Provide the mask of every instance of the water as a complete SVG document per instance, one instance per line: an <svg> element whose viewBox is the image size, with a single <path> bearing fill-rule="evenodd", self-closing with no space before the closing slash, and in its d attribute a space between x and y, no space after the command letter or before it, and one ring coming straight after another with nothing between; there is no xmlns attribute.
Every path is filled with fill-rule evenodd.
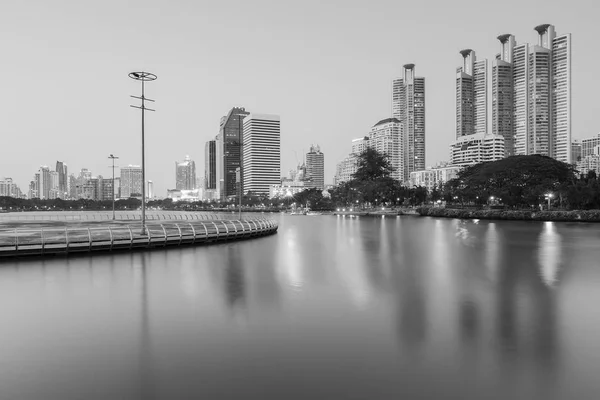
<svg viewBox="0 0 600 400"><path fill-rule="evenodd" d="M600 388L600 311L600 225L589 224L465 221L411 217L358 219L332 216L278 216L280 225L278 235L244 242L133 253L0 262L0 399L395 399L401 398L520 399L597 399Z"/></svg>

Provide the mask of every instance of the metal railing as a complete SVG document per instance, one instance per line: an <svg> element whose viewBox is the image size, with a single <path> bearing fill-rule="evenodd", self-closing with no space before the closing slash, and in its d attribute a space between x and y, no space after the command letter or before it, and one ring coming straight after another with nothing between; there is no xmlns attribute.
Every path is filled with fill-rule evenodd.
<svg viewBox="0 0 600 400"><path fill-rule="evenodd" d="M13 212L0 214L0 222L21 221L107 221L112 220L112 212L108 211L82 211L78 212L68 211L64 212L56 211L50 211L46 212ZM240 218L237 212L202 212L170 211L148 211L145 218L150 221L158 221L177 220L181 221L206 220L236 220ZM115 214L116 220L123 221L132 221L141 220L141 213L136 211L117 211ZM245 220L264 219L263 213L243 213L241 217Z"/></svg>
<svg viewBox="0 0 600 400"><path fill-rule="evenodd" d="M0 229L0 257L5 256L36 255L93 251L98 250L111 251L121 249L146 248L196 244L217 241L230 240L267 235L276 232L278 226L276 221L265 219L237 220L216 219L208 221L190 221L159 223L149 223L146 227L146 235L141 234L141 224L129 225L106 225L86 227L57 227Z"/></svg>

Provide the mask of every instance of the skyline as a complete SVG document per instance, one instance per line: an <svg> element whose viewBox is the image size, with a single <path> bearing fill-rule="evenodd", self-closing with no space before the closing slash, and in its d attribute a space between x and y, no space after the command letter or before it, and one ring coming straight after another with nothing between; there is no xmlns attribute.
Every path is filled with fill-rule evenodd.
<svg viewBox="0 0 600 400"><path fill-rule="evenodd" d="M139 115L129 108L129 96L140 90L126 75L139 68L156 73L159 79L147 86L147 96L156 99L157 112L147 116L146 133L147 176L154 181L155 193L162 196L175 185L171 164L187 153L200 165L204 165L204 145L218 133L220 119L232 106L245 107L249 112L281 115L281 173L293 168L312 143L318 143L325 156L325 183L331 183L336 165L349 152L351 140L363 136L375 122L390 117L391 81L400 76L403 64L415 63L418 75L427 78L426 165L448 160L448 147L455 137L455 75L462 48L474 48L479 59L492 60L499 51L498 34L512 33L519 43L536 41L535 26L546 22L573 36L573 139L591 137L600 132L600 124L594 120L595 92L600 88L594 74L595 54L584 50L594 48L593 3L581 1L568 3L546 2L543 9L532 2L512 2L501 9L479 7L477 12L467 1L463 10L454 10L450 4L439 2L435 12L428 11L432 5L400 5L389 2L335 2L314 8L316 2L288 5L263 1L250 4L204 6L182 2L163 13L158 3L151 2L141 11L133 7L123 10L115 1L93 5L90 13L79 3L65 1L47 5L42 2L11 5L0 17L7 42L7 64L2 79L0 130L4 139L13 150L3 156L0 177L11 177L23 191L40 165L51 165L63 159L73 172L85 167L104 177L112 174L106 157L113 152L123 165L141 163ZM227 30L214 36L214 31L227 15ZM148 40L140 42L135 35L143 30ZM399 10L397 22L390 16Z"/></svg>

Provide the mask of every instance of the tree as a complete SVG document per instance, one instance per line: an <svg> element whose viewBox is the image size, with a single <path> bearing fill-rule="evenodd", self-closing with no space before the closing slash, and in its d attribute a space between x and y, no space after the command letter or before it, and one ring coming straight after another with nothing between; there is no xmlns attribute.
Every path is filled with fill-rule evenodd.
<svg viewBox="0 0 600 400"><path fill-rule="evenodd" d="M387 155L379 152L375 149L371 148L366 148L363 152L359 154L357 159L358 165L357 171L353 175L353 179L360 181L375 181L384 178L389 178L394 170Z"/></svg>

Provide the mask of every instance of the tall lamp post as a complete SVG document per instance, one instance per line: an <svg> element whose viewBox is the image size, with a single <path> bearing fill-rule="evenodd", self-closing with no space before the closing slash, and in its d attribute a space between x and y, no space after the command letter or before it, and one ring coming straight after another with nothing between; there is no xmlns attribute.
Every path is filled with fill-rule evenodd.
<svg viewBox="0 0 600 400"><path fill-rule="evenodd" d="M551 204L551 199L555 196L551 193L549 193L545 195L548 202L548 210L550 210Z"/></svg>
<svg viewBox="0 0 600 400"><path fill-rule="evenodd" d="M112 154L110 154L108 158L113 160L112 161L112 219L115 220L115 180L114 175L115 163L115 159L117 159L120 157L117 157Z"/></svg>
<svg viewBox="0 0 600 400"><path fill-rule="evenodd" d="M146 98L144 90L145 88L145 82L153 81L157 79L157 77L154 73L140 71L142 72L133 72L129 73L129 77L133 79L141 82L141 97L137 96L129 96L141 100L141 106L130 105L131 107L141 109L142 113L141 125L142 139L142 228L141 235L146 235L145 218L145 171L145 141L144 132L145 110L156 111L145 107L145 101L155 102L154 100Z"/></svg>

